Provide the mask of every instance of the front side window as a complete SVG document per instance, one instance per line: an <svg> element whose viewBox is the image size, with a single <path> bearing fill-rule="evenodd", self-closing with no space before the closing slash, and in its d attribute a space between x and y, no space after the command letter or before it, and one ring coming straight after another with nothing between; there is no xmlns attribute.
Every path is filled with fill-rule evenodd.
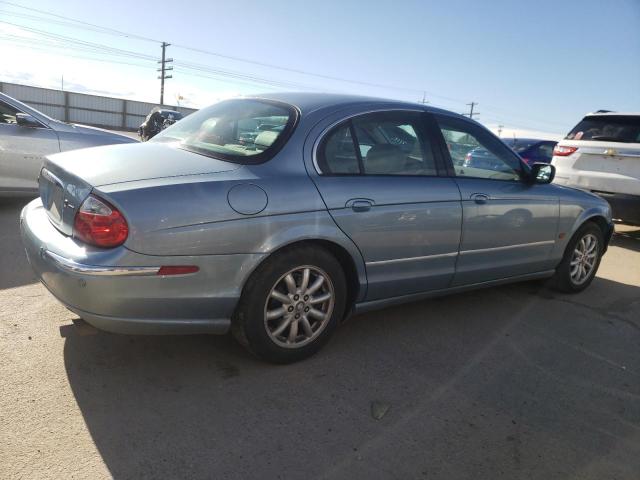
<svg viewBox="0 0 640 480"><path fill-rule="evenodd" d="M164 130L151 140L157 142L178 142L178 147L208 156L238 163L251 164L260 163L272 157L284 144L293 131L297 118L297 111L289 105L264 100L244 99L224 101L194 113Z"/></svg>
<svg viewBox="0 0 640 480"><path fill-rule="evenodd" d="M582 121L571 130L565 139L573 140L609 141L627 143L640 143L640 116L618 115L595 115L585 117Z"/></svg>
<svg viewBox="0 0 640 480"><path fill-rule="evenodd" d="M322 173L329 174L392 175L436 175L437 171L431 147L421 133L419 116L409 113L391 112L389 113L377 113L360 116L342 124L329 133L323 141L319 156L319 166Z"/></svg>
<svg viewBox="0 0 640 480"><path fill-rule="evenodd" d="M455 118L439 117L438 122L452 160L456 176L498 180L519 181L522 174L520 160L505 144L494 138L477 125Z"/></svg>

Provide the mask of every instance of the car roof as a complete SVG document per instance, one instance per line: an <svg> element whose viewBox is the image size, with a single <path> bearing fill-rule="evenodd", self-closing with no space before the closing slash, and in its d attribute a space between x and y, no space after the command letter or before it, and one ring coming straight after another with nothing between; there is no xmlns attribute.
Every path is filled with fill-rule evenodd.
<svg viewBox="0 0 640 480"><path fill-rule="evenodd" d="M313 111L323 108L337 108L351 106L360 104L369 106L378 104L382 107L403 109L422 110L434 113L443 113L458 116L464 118L462 115L442 109L422 104L394 99L388 99L368 96L364 96L348 94L326 93L296 92L279 92L243 97L241 98L272 100L287 103L294 106L299 109L302 114L307 114Z"/></svg>
<svg viewBox="0 0 640 480"><path fill-rule="evenodd" d="M589 113L585 115L586 117L595 116L640 116L640 112L620 112L608 111L606 112L595 112Z"/></svg>
<svg viewBox="0 0 640 480"><path fill-rule="evenodd" d="M503 138L504 141L511 140L527 142L558 142L555 140L537 138L532 138L518 137L512 138L514 137L509 137L507 138Z"/></svg>

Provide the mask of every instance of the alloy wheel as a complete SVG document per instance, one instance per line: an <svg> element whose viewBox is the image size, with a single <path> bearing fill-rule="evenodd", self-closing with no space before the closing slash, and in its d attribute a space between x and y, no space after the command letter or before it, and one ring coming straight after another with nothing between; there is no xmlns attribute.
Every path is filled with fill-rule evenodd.
<svg viewBox="0 0 640 480"><path fill-rule="evenodd" d="M319 336L330 320L333 312L335 297L334 287L329 276L323 271L316 267L307 265L294 268L281 276L272 288L265 303L264 312L264 325L271 340L279 346L287 348L298 348L311 342Z"/></svg>
<svg viewBox="0 0 640 480"><path fill-rule="evenodd" d="M599 251L598 240L595 235L589 233L581 238L576 245L570 263L570 277L572 282L576 285L580 285L589 279L594 269L597 262Z"/></svg>

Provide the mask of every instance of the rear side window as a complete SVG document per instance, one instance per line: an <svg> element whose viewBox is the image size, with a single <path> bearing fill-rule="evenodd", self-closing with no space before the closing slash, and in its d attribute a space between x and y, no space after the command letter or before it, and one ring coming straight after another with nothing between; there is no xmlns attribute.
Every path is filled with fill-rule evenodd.
<svg viewBox="0 0 640 480"><path fill-rule="evenodd" d="M243 164L252 164L261 163L269 159L284 145L294 129L298 114L294 107L278 102L253 99L235 99L221 102L192 114L156 135L151 141L160 142L178 142L180 148L211 157Z"/></svg>
<svg viewBox="0 0 640 480"><path fill-rule="evenodd" d="M351 135L352 126L348 123L341 126L328 135L323 146L323 151L320 157L321 160L319 166L322 172L330 174L360 174L359 160L356 152L356 148Z"/></svg>
<svg viewBox="0 0 640 480"><path fill-rule="evenodd" d="M427 176L437 175L435 160L429 143L423 135L419 115L412 112L391 112L362 115L342 124L329 133L322 142L318 158L318 165L322 173L338 175L342 174L361 175L404 175Z"/></svg>
<svg viewBox="0 0 640 480"><path fill-rule="evenodd" d="M573 140L609 141L627 143L640 143L640 116L610 115L586 116L582 121L571 130L565 139Z"/></svg>

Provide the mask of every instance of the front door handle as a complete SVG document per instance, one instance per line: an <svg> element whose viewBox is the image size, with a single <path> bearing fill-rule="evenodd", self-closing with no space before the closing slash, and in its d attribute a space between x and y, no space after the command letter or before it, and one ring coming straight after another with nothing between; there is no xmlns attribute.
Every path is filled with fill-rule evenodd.
<svg viewBox="0 0 640 480"><path fill-rule="evenodd" d="M350 207L354 212L365 212L370 210L373 204L373 201L366 199L352 199L346 202L346 207Z"/></svg>
<svg viewBox="0 0 640 480"><path fill-rule="evenodd" d="M470 196L470 199L474 201L475 203L480 204L486 204L489 199L489 195L481 193L475 193Z"/></svg>

